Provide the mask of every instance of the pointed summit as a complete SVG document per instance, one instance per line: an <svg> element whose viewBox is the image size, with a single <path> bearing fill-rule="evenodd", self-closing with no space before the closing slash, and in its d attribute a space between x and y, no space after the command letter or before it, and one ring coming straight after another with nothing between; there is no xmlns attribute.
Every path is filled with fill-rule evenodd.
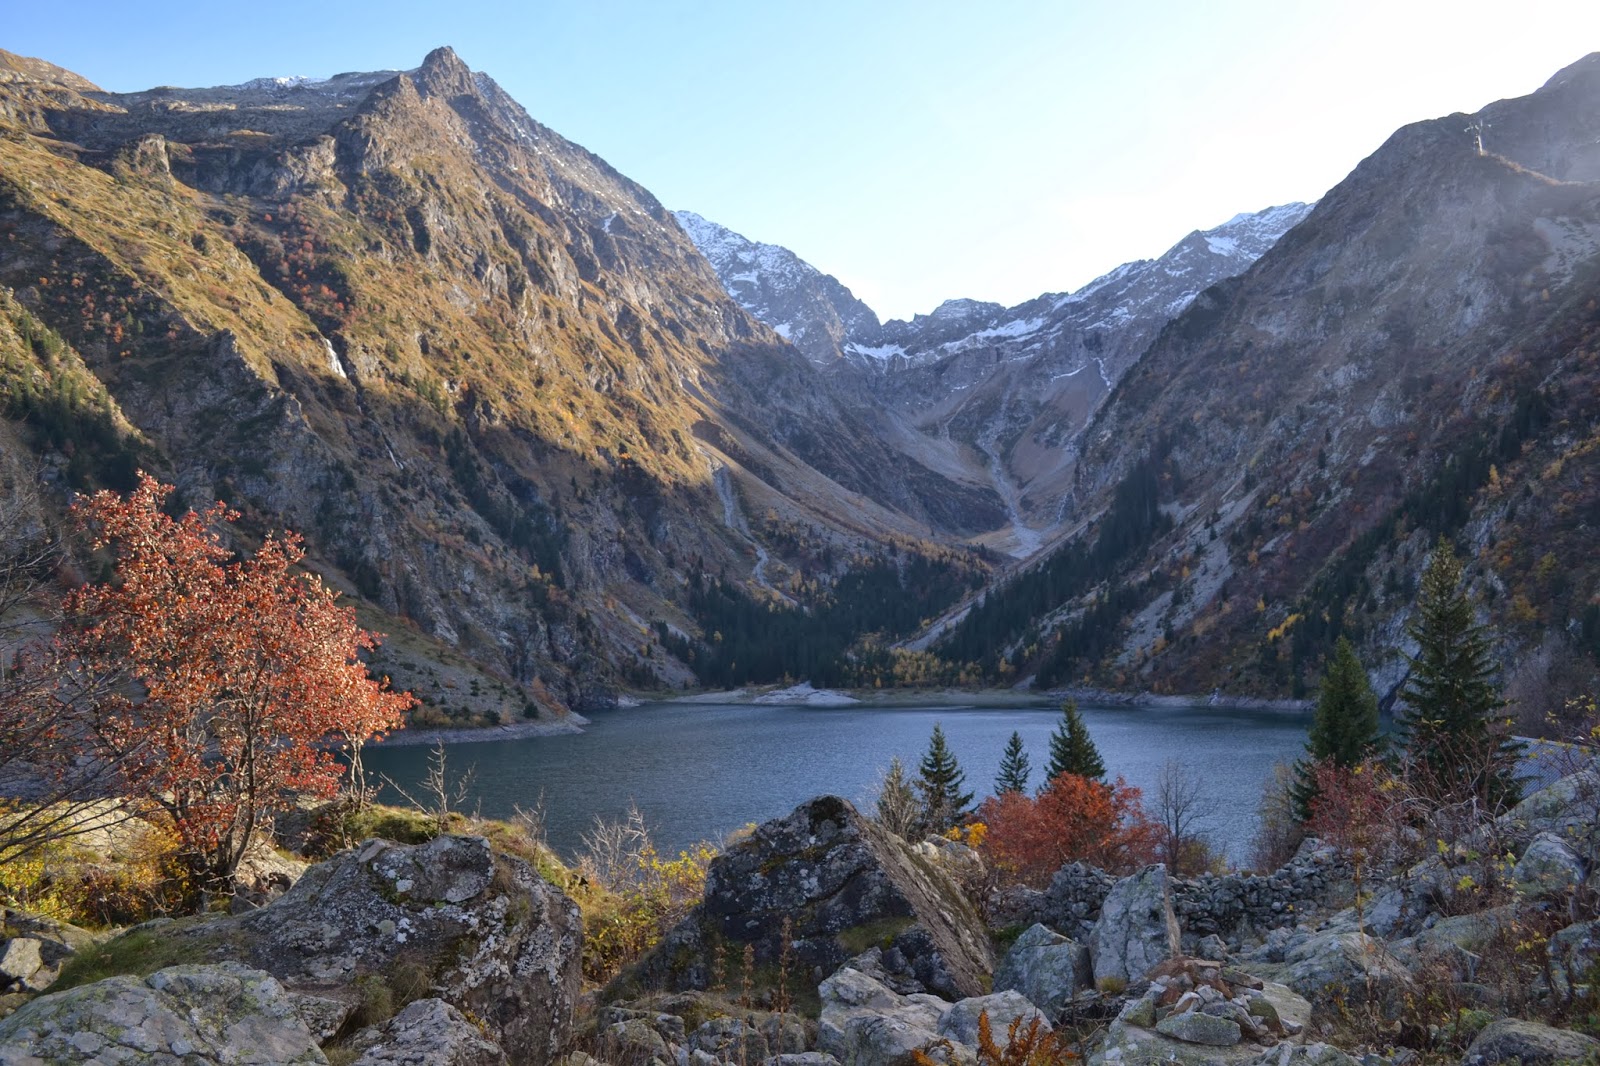
<svg viewBox="0 0 1600 1066"><path fill-rule="evenodd" d="M471 70L449 46L441 46L428 53L421 66L417 69L415 78L418 89L426 96L439 96L450 97L476 93L476 88Z"/></svg>

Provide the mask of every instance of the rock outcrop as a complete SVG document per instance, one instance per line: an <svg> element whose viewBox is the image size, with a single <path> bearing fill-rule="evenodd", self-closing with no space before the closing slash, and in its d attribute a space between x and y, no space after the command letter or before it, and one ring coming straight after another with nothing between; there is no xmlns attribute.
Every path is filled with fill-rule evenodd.
<svg viewBox="0 0 1600 1066"><path fill-rule="evenodd" d="M381 1026L362 1031L350 1040L350 1049L361 1053L352 1066L507 1066L508 1060L503 1050L484 1037L483 1033L455 1008L439 999L426 999L413 1002Z"/></svg>
<svg viewBox="0 0 1600 1066"><path fill-rule="evenodd" d="M731 959L750 944L757 969L771 970L787 960L799 980L821 981L862 950L879 947L882 967L905 987L929 991L953 1000L979 994L993 964L987 934L968 900L947 874L917 857L908 845L859 814L846 800L824 796L802 805L788 816L767 822L710 864L703 901L630 976L651 988L702 989L709 986L713 953L721 943Z"/></svg>
<svg viewBox="0 0 1600 1066"><path fill-rule="evenodd" d="M996 992L1013 990L1024 996L1052 1020L1058 1018L1062 1010L1079 992L1093 987L1093 972L1088 949L1083 945L1037 923L1024 932L1006 953L994 974L993 986Z"/></svg>
<svg viewBox="0 0 1600 1066"><path fill-rule="evenodd" d="M272 975L227 961L216 965L184 965L160 970L143 979L123 975L38 998L0 1022L0 1065L37 1064L115 1066L138 1063L166 1066L326 1066L327 1060L297 1009L297 1002Z"/></svg>
<svg viewBox="0 0 1600 1066"><path fill-rule="evenodd" d="M232 959L272 974L287 987L353 1008L364 997L380 995L401 1006L415 999L436 998L483 1024L487 1035L515 1061L540 1066L554 1059L569 1033L580 981L581 925L576 905L518 858L494 852L482 837L442 836L426 844L406 846L373 839L313 867L284 896L257 910L188 927L170 926L158 931L188 957Z"/></svg>
<svg viewBox="0 0 1600 1066"><path fill-rule="evenodd" d="M1170 895L1165 865L1155 864L1136 874L1118 881L1106 898L1089 939L1095 982L1111 979L1124 983L1141 978L1153 967L1180 953L1180 934Z"/></svg>
<svg viewBox="0 0 1600 1066"><path fill-rule="evenodd" d="M1508 1018L1492 1022L1474 1039L1462 1061L1463 1066L1491 1066L1498 1063L1516 1063L1522 1066L1549 1066L1556 1063L1576 1063L1592 1061L1600 1054L1600 1040L1566 1030L1557 1029L1538 1023Z"/></svg>

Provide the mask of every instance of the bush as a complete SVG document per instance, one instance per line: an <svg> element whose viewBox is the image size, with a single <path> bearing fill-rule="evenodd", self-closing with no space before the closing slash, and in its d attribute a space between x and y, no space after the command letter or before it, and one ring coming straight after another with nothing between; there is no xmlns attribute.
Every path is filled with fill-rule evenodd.
<svg viewBox="0 0 1600 1066"><path fill-rule="evenodd" d="M1035 798L1014 791L986 799L976 817L987 826L982 849L992 865L1005 875L1026 884L1042 888L1061 865L1082 860L1112 872L1128 871L1153 860L1159 835L1142 810L1140 789L1127 785L1120 776L1112 785L1066 772L1056 778Z"/></svg>

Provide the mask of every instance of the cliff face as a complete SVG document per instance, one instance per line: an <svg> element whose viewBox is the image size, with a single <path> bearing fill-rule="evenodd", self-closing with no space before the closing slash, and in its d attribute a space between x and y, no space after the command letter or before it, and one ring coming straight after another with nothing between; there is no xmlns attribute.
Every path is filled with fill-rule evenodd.
<svg viewBox="0 0 1600 1066"><path fill-rule="evenodd" d="M225 497L260 526L303 529L322 567L388 614L521 686L543 681L551 703L600 701L618 672L683 681L683 665L651 653L648 623L689 627L680 603L687 569L746 574L766 529L783 528L793 540L868 553L889 536L911 544L942 520L972 525L994 502L885 448L862 420L834 402L801 356L735 305L669 213L648 192L533 120L493 82L441 48L414 71L343 75L323 82L264 80L228 87L110 95L50 65L12 58L0 72L0 280L11 307L84 369L142 462L178 484L189 501ZM7 365L50 380L28 341L12 341ZM772 577L827 572L811 555L775 559ZM743 510L771 514L752 534Z"/></svg>

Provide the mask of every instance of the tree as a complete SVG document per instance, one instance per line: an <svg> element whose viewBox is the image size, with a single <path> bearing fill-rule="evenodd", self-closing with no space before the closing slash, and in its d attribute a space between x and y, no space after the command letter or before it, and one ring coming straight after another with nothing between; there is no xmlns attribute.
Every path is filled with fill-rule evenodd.
<svg viewBox="0 0 1600 1066"><path fill-rule="evenodd" d="M1507 722L1498 713L1503 709L1487 629L1476 621L1474 603L1462 584L1463 569L1447 539L1441 538L1422 577L1416 615L1406 629L1419 648L1409 659L1411 671L1400 695L1406 708L1399 723L1405 746L1403 760L1413 784L1440 799L1474 798L1494 812L1514 804L1521 794L1513 769L1521 746L1511 738Z"/></svg>
<svg viewBox="0 0 1600 1066"><path fill-rule="evenodd" d="M1103 781L1106 773L1103 762L1081 717L1075 701L1069 700L1062 704L1062 720L1050 739L1050 761L1047 768L1047 780L1052 782L1064 772Z"/></svg>
<svg viewBox="0 0 1600 1066"><path fill-rule="evenodd" d="M399 726L414 698L370 677L359 656L378 642L316 577L292 572L304 555L296 535L269 536L252 558L235 561L215 528L239 517L222 504L174 520L161 510L172 489L143 474L127 499L104 491L79 502L72 513L98 550L111 549L116 560L112 582L81 587L68 595L55 653L84 677L120 677L121 685L75 707L79 729L92 755L116 763L126 793L166 813L180 841L180 856L202 901L212 892L231 894L235 872L258 830L303 795L326 797L336 792L342 771L329 740L369 737Z"/></svg>
<svg viewBox="0 0 1600 1066"><path fill-rule="evenodd" d="M1342 635L1337 642L1335 654L1322 679L1304 758L1295 763L1295 781L1292 792L1296 819L1302 823L1309 819L1316 794L1316 765L1326 763L1346 770L1358 765L1378 751L1381 743L1378 700L1350 641Z"/></svg>
<svg viewBox="0 0 1600 1066"><path fill-rule="evenodd" d="M1175 876L1202 872L1209 863L1210 855L1205 842L1196 832L1196 827L1203 819L1199 781L1189 773L1177 759L1167 759L1163 766L1156 785L1155 812L1159 833L1159 857Z"/></svg>
<svg viewBox="0 0 1600 1066"><path fill-rule="evenodd" d="M995 786L995 791L997 795L1009 792L1022 792L1026 790L1031 768L1029 759L1024 749L1022 739L1019 732L1013 731L1003 756Z"/></svg>
<svg viewBox="0 0 1600 1066"><path fill-rule="evenodd" d="M903 764L896 755L891 760L882 782L876 805L877 821L887 829L903 838L909 839L914 836L921 816L921 807L911 783L907 778Z"/></svg>
<svg viewBox="0 0 1600 1066"><path fill-rule="evenodd" d="M930 745L919 766L919 778L915 785L921 799L922 811L922 827L931 832L940 832L958 822L967 812L974 798L971 792L962 792L965 776L948 747L941 725L936 723L931 736Z"/></svg>
<svg viewBox="0 0 1600 1066"><path fill-rule="evenodd" d="M1023 883L1042 888L1063 864L1082 860L1113 872L1127 872L1151 860L1157 849L1158 829L1148 821L1140 804L1141 792L1119 778L1112 784L1065 773L1050 781L1036 797L1009 791L985 800L976 815L988 828L982 847L993 865Z"/></svg>

